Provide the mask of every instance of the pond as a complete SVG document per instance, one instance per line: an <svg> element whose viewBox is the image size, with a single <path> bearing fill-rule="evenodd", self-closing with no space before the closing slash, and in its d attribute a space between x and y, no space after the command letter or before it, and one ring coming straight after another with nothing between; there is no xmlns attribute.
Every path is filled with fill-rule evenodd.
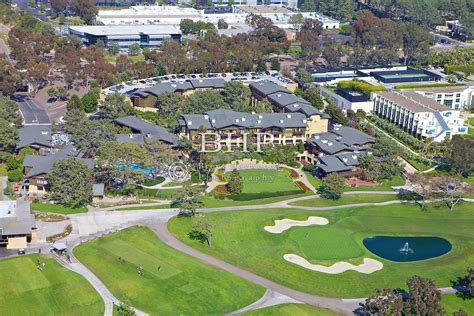
<svg viewBox="0 0 474 316"><path fill-rule="evenodd" d="M364 246L371 252L380 257L389 260L399 262L408 262L428 259L440 256L449 252L452 248L451 243L446 239L438 237L414 237L392 236L374 236L363 239Z"/></svg>

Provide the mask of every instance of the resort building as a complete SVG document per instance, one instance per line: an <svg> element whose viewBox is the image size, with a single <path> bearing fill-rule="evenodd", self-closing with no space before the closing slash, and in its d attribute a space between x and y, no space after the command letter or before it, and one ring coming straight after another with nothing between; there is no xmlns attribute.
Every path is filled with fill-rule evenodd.
<svg viewBox="0 0 474 316"><path fill-rule="evenodd" d="M18 200L8 201L0 201L0 247L4 247L8 249L22 249L27 248L28 243L34 242L36 239L36 224L34 215L30 212L30 205L28 201L23 199Z"/></svg>
<svg viewBox="0 0 474 316"><path fill-rule="evenodd" d="M120 142L132 142L138 144L145 144L148 140L155 139L160 141L171 146L176 146L178 142L178 138L176 135L169 132L164 128L133 116L129 116L120 118L113 120L116 124L121 126L130 128L132 132L129 134L116 134L116 140Z"/></svg>
<svg viewBox="0 0 474 316"><path fill-rule="evenodd" d="M432 137L436 142L440 142L445 139L457 134L467 134L468 128L463 126L463 120L460 116L460 111L449 108L437 102L431 98L425 97L414 91L390 92L373 92L373 99L374 105L373 112L379 116L388 120L396 124L406 131L417 137Z"/></svg>
<svg viewBox="0 0 474 316"><path fill-rule="evenodd" d="M24 148L29 147L35 149L38 153L42 155L48 153L53 146L52 145L51 125L30 125L19 129L19 139L16 146L16 150L17 152Z"/></svg>
<svg viewBox="0 0 474 316"><path fill-rule="evenodd" d="M83 153L69 144L56 152L46 156L32 155L26 155L23 164L24 177L25 179L22 186L27 193L33 197L47 193L49 187L45 177L51 170L55 162L70 157L74 157L83 161L92 170L96 164L93 159L87 159L83 158Z"/></svg>
<svg viewBox="0 0 474 316"><path fill-rule="evenodd" d="M158 48L166 40L172 40L181 41L181 32L179 28L171 25L87 25L83 25L79 26L69 26L68 31L69 35L74 36L78 36L83 44L87 45L91 44L95 44L100 40L104 42L107 48L111 42L116 42L121 49L127 49L133 44L138 44L142 48Z"/></svg>
<svg viewBox="0 0 474 316"><path fill-rule="evenodd" d="M316 176L323 177L332 172L336 172L345 177L356 176L361 174L361 170L358 169L359 163L358 158L362 155L367 153L371 145L375 142L375 138L356 129L347 126L335 125L331 131L326 133L315 133L305 144L305 153L301 158L316 165Z"/></svg>
<svg viewBox="0 0 474 316"><path fill-rule="evenodd" d="M425 97L430 98L443 105L454 110L462 110L469 109L472 105L472 98L474 90L474 86L470 85L466 86L462 85L460 86L437 87L425 88L414 88L413 91Z"/></svg>
<svg viewBox="0 0 474 316"><path fill-rule="evenodd" d="M312 116L308 117L304 114L298 112L294 113L263 113L259 114L255 113L235 112L230 110L218 109L201 114L183 115L179 121L179 125L181 129L181 136L185 137L195 143L201 144L201 132L210 132L219 134L222 145L227 145L229 141L233 146L241 146L243 142L243 133L249 133L249 137L255 137L256 133L268 133L272 135L272 144L295 144L303 142L313 134L315 133L327 131L327 120L316 114ZM230 139L228 138L230 132L232 134Z"/></svg>

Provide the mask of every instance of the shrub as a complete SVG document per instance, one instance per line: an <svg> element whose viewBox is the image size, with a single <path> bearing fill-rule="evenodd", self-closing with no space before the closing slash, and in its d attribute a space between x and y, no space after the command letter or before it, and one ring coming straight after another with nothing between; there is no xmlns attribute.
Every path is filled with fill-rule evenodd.
<svg viewBox="0 0 474 316"><path fill-rule="evenodd" d="M312 164L306 164L303 166L303 170L311 173L315 171L316 167Z"/></svg>
<svg viewBox="0 0 474 316"><path fill-rule="evenodd" d="M356 90L367 95L369 98L371 93L371 92L382 91L386 91L386 88L382 86L375 86L361 80L350 80L346 81L341 81L338 83L338 87L341 88L347 88L351 89Z"/></svg>
<svg viewBox="0 0 474 316"><path fill-rule="evenodd" d="M23 173L21 168L17 168L19 169L16 169L8 171L8 181L13 182L18 182L22 180L23 178Z"/></svg>
<svg viewBox="0 0 474 316"><path fill-rule="evenodd" d="M151 178L146 179L143 183L143 185L148 186L153 186L162 183L165 179L164 177L160 176L154 179L149 179Z"/></svg>

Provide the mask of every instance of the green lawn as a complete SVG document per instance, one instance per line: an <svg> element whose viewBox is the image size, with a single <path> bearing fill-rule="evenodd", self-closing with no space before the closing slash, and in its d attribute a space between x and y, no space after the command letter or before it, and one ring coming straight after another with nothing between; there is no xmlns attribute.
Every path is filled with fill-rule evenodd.
<svg viewBox="0 0 474 316"><path fill-rule="evenodd" d="M136 62L145 61L145 58L143 54L139 54L141 55L130 55L126 56L133 62ZM118 55L106 55L105 58L109 63L115 64L117 59Z"/></svg>
<svg viewBox="0 0 474 316"><path fill-rule="evenodd" d="M391 179L387 180L383 180L380 184L373 186L368 186L360 185L362 186L353 187L347 186L345 190L346 191L393 191L392 188L394 186L403 186L405 182L404 183L404 179L400 176L395 176Z"/></svg>
<svg viewBox="0 0 474 316"><path fill-rule="evenodd" d="M452 315L452 314L460 309L462 309L470 315L474 315L474 298L466 299L457 296L457 294L447 294L442 296L442 300L441 302L446 311L448 315Z"/></svg>
<svg viewBox="0 0 474 316"><path fill-rule="evenodd" d="M278 170L264 169L254 169L250 170L240 170L239 172L243 181L243 187L242 194L268 193L266 192L273 193L300 190L293 182L289 175L290 173L289 169ZM227 177L230 174L226 174Z"/></svg>
<svg viewBox="0 0 474 316"><path fill-rule="evenodd" d="M167 315L221 315L243 307L253 302L262 296L265 289L227 272L208 265L199 260L184 254L167 246L158 239L153 232L146 228L135 226L84 244L74 250L75 255L97 275L117 298L129 302L133 306L150 314ZM136 266L142 266L144 270L144 277L139 277L136 271ZM125 263L119 262L118 257L125 259Z"/></svg>
<svg viewBox="0 0 474 316"><path fill-rule="evenodd" d="M392 194L346 194L337 199L317 198L311 199L290 203L290 205L300 206L315 207L322 207L331 206L352 204L363 203L374 203L390 201L395 200L399 200L398 195Z"/></svg>
<svg viewBox="0 0 474 316"><path fill-rule="evenodd" d="M85 206L76 208L71 208L58 204L43 203L37 202L33 202L31 205L31 209L34 211L46 212L64 214L68 214L83 213L87 212L87 208Z"/></svg>
<svg viewBox="0 0 474 316"><path fill-rule="evenodd" d="M314 176L310 173L306 171L303 171L306 176L311 184L317 189L319 189L322 185L322 181L318 178Z"/></svg>
<svg viewBox="0 0 474 316"><path fill-rule="evenodd" d="M172 208L171 204L155 205L156 206L150 205L147 206L145 202L145 204L138 206L132 206L125 208L117 208L116 211L120 211L137 210L146 210L163 209L167 209Z"/></svg>
<svg viewBox="0 0 474 316"><path fill-rule="evenodd" d="M310 305L300 304L280 304L282 305L277 305L259 309L243 314L247 316L335 316L339 314L330 310L322 308L315 307Z"/></svg>
<svg viewBox="0 0 474 316"><path fill-rule="evenodd" d="M226 200L222 200L209 196L205 196L200 199L203 203L203 207L211 208L222 207L236 206L255 205L260 205L269 204L282 201L305 196L313 194L311 192L305 192L301 191L302 193L297 194L277 196L265 198L249 200L238 201L230 200L224 199Z"/></svg>
<svg viewBox="0 0 474 316"><path fill-rule="evenodd" d="M472 203L465 203L457 206L451 213L447 207L430 205L423 212L417 205L405 204L371 207L358 207L327 211L307 211L295 209L275 209L204 213L208 221L214 225L213 240L213 248L208 248L188 238L187 234L192 228L194 218L173 218L169 224L170 230L181 240L191 246L281 284L310 293L329 296L344 297L365 297L373 293L375 288L404 288L408 277L417 274L434 279L440 287L451 286L451 280L464 275L467 268L474 265L474 218L472 214ZM444 237L453 244L453 249L446 255L429 260L407 263L396 263L379 258L369 252L362 244L363 238L376 235L423 235ZM344 257L345 261L360 264L364 257L377 259L383 262L384 269L368 275L353 271L332 275L311 271L285 261L282 256L288 252L319 259L311 262L331 265ZM300 220L306 219L312 215L326 217L329 221L329 225L292 228L280 234L272 234L263 230L264 226L273 224L276 219L290 218ZM308 242L304 241L298 234L303 235L308 232Z"/></svg>
<svg viewBox="0 0 474 316"><path fill-rule="evenodd" d="M82 276L68 270L49 257L36 255L23 256L0 260L0 315L82 315L86 316L104 314L104 305L101 298L94 289ZM46 263L46 268L40 272L36 267L37 258Z"/></svg>

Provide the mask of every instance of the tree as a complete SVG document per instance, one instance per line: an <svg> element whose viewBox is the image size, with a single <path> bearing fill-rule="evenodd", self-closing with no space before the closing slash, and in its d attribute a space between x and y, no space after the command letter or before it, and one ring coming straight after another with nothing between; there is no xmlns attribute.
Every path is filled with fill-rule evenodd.
<svg viewBox="0 0 474 316"><path fill-rule="evenodd" d="M124 142L108 141L110 142L105 142L98 148L96 156L99 171L98 173L98 177L108 184L114 184L126 189L137 183L143 182L144 178L144 174L142 170L134 168L138 166L148 167L152 165L151 157L143 146L130 142Z"/></svg>
<svg viewBox="0 0 474 316"><path fill-rule="evenodd" d="M441 292L437 288L433 280L421 277L416 275L408 279L407 284L409 291L409 295L407 313L411 315L445 315L445 311L441 305Z"/></svg>
<svg viewBox="0 0 474 316"><path fill-rule="evenodd" d="M249 87L240 81L229 81L224 84L224 89L222 92L223 98L225 103L229 105L232 110L237 111L241 111L246 112L250 111L250 97L251 93Z"/></svg>
<svg viewBox="0 0 474 316"><path fill-rule="evenodd" d="M455 166L457 170L460 175L467 176L474 171L474 139L466 138L459 135L454 135L451 140L451 148L450 159Z"/></svg>
<svg viewBox="0 0 474 316"><path fill-rule="evenodd" d="M468 282L468 289L470 293L471 296L474 296L474 269L470 268L468 270L468 274L467 278Z"/></svg>
<svg viewBox="0 0 474 316"><path fill-rule="evenodd" d="M119 42L113 41L108 41L108 45L107 49L110 54L115 55L119 53L120 51L120 47L118 43Z"/></svg>
<svg viewBox="0 0 474 316"><path fill-rule="evenodd" d="M98 48L103 48L101 49L105 48L106 45L104 41L100 39L98 39L95 44Z"/></svg>
<svg viewBox="0 0 474 316"><path fill-rule="evenodd" d="M73 110L81 110L83 109L81 99L76 95L72 95L70 99L69 99L67 103L67 107L68 111Z"/></svg>
<svg viewBox="0 0 474 316"><path fill-rule="evenodd" d="M238 170L234 169L230 174L227 185L228 191L231 193L241 193L243 189L243 181L241 176Z"/></svg>
<svg viewBox="0 0 474 316"><path fill-rule="evenodd" d="M311 88L303 91L302 96L305 100L311 103L314 108L321 110L324 108L324 102L320 94L320 90L317 88Z"/></svg>
<svg viewBox="0 0 474 316"><path fill-rule="evenodd" d="M81 100L82 106L85 112L88 113L93 113L97 111L97 108L99 100L99 95L94 91L90 91L88 92L82 96Z"/></svg>
<svg viewBox="0 0 474 316"><path fill-rule="evenodd" d="M219 92L214 90L207 90L203 91L198 91L194 93L187 98L182 102L182 112L185 113L204 113L204 112L216 109L229 109L229 105L224 102L223 98Z"/></svg>
<svg viewBox="0 0 474 316"><path fill-rule="evenodd" d="M176 157L174 152L169 145L166 144L157 139L151 139L144 145L149 154L153 164L153 176L155 179L158 175L158 171L168 167L175 161L176 161Z"/></svg>
<svg viewBox="0 0 474 316"><path fill-rule="evenodd" d="M426 201L430 197L431 197L434 191L434 185L433 181L434 177L431 176L424 173L417 172L415 173L407 175L407 179L410 184L411 190L417 194L421 197L421 202L420 204L422 209L424 209Z"/></svg>
<svg viewBox="0 0 474 316"><path fill-rule="evenodd" d="M381 290L376 288L375 294L365 300L364 308L366 312L371 315L386 316L390 316L401 315L404 307L403 298L392 290L390 289L385 289Z"/></svg>
<svg viewBox="0 0 474 316"><path fill-rule="evenodd" d="M324 194L323 196L333 199L338 199L341 195L343 191L345 186L345 182L343 178L336 173L331 173L322 179L323 185L322 187Z"/></svg>
<svg viewBox="0 0 474 316"><path fill-rule="evenodd" d="M18 182L22 180L23 178L23 170L20 168L16 168L18 169L10 170L7 173L9 183L10 182Z"/></svg>
<svg viewBox="0 0 474 316"><path fill-rule="evenodd" d="M193 20L189 19L182 19L180 23L180 29L183 34L188 34L193 32L194 30L194 24Z"/></svg>
<svg viewBox="0 0 474 316"><path fill-rule="evenodd" d="M288 18L288 23L293 25L293 28L298 31L299 31L305 20L302 14L300 13L292 15Z"/></svg>
<svg viewBox="0 0 474 316"><path fill-rule="evenodd" d="M308 85L314 81L313 78L310 73L303 68L299 68L296 74L296 78L301 85L304 86Z"/></svg>
<svg viewBox="0 0 474 316"><path fill-rule="evenodd" d="M336 123L344 125L347 125L348 121L347 117L345 115L341 109L336 105L334 101L330 100L329 100L325 110L326 113L331 116L332 120Z"/></svg>
<svg viewBox="0 0 474 316"><path fill-rule="evenodd" d="M266 63L264 59L260 59L257 64L256 71L257 72L263 72L267 71L267 67Z"/></svg>
<svg viewBox="0 0 474 316"><path fill-rule="evenodd" d="M126 101L125 96L119 93L114 93L106 96L105 100L99 104L99 111L102 116L107 119L114 119L131 115L134 113L132 106Z"/></svg>
<svg viewBox="0 0 474 316"><path fill-rule="evenodd" d="M53 164L51 172L45 177L49 185L50 185L51 197L60 203L66 206L73 207L81 206L91 201L92 195L92 170L87 166L85 162L73 157L69 157L58 161Z"/></svg>
<svg viewBox="0 0 474 316"><path fill-rule="evenodd" d="M192 185L189 183L185 183L178 193L178 199L174 202L179 205L179 208L190 212L193 217L196 213L196 210L204 204L200 200L200 198L204 192L204 188L199 185Z"/></svg>
<svg viewBox="0 0 474 316"><path fill-rule="evenodd" d="M136 313L134 309L128 304L122 302L121 301L119 306L117 306L116 310L118 314L118 316L136 316Z"/></svg>
<svg viewBox="0 0 474 316"><path fill-rule="evenodd" d="M276 71L280 71L281 65L279 59L280 58L274 57L276 58L272 58L271 63L271 69Z"/></svg>
<svg viewBox="0 0 474 316"><path fill-rule="evenodd" d="M229 26L227 22L223 19L219 19L218 22L218 29L228 29Z"/></svg>
<svg viewBox="0 0 474 316"><path fill-rule="evenodd" d="M451 212L457 203L463 199L460 197L467 189L463 186L463 182L459 178L447 175L439 175L434 177L433 181L434 191L439 193L443 199L447 204Z"/></svg>
<svg viewBox="0 0 474 316"><path fill-rule="evenodd" d="M51 0L51 6L53 10L57 13L63 13L67 6L68 2L67 0Z"/></svg>
<svg viewBox="0 0 474 316"><path fill-rule="evenodd" d="M133 56L133 55L137 55L140 54L141 50L140 45L138 43L134 43L130 45L128 49L129 54Z"/></svg>
<svg viewBox="0 0 474 316"><path fill-rule="evenodd" d="M3 118L0 118L0 149L5 151L12 152L16 145L19 138L18 130L14 127L13 127L11 122L8 121Z"/></svg>
<svg viewBox="0 0 474 316"><path fill-rule="evenodd" d="M403 42L403 51L405 58L405 64L415 64L419 65L427 62L427 57L433 40L428 30L414 23L407 23L404 25Z"/></svg>
<svg viewBox="0 0 474 316"><path fill-rule="evenodd" d="M193 225L193 229L192 231L188 233L189 238L192 239L198 240L202 243L207 243L208 247L212 247L212 239L214 227L214 225L208 222L206 218L199 218Z"/></svg>
<svg viewBox="0 0 474 316"><path fill-rule="evenodd" d="M93 19L97 11L94 0L71 0L69 4L70 9L79 16L83 19L86 24L92 24Z"/></svg>

